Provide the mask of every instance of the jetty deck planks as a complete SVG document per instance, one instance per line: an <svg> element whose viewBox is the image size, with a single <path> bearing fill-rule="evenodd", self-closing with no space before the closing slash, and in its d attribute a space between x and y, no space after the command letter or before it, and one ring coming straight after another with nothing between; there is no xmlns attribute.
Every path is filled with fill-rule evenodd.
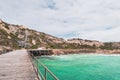
<svg viewBox="0 0 120 80"><path fill-rule="evenodd" d="M37 78L34 70L30 60L28 54L25 50L18 50L16 51L11 52L4 54L0 55L0 80L37 80Z"/></svg>

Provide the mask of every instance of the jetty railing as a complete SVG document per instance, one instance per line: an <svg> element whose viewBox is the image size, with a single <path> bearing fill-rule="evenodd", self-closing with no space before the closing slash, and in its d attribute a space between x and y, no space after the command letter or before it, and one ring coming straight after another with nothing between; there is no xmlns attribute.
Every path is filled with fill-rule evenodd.
<svg viewBox="0 0 120 80"><path fill-rule="evenodd" d="M53 80L60 80L44 64L42 64L43 63L38 60L38 58L34 56L33 54L28 51L28 54L31 60L33 66L37 75L37 77L39 80L50 80L47 78L48 76L47 76L47 73L50 74L49 76L51 76L53 78ZM43 75L39 68L41 68L42 67L44 70L43 70L44 71L44 74ZM40 66L42 66L40 67Z"/></svg>

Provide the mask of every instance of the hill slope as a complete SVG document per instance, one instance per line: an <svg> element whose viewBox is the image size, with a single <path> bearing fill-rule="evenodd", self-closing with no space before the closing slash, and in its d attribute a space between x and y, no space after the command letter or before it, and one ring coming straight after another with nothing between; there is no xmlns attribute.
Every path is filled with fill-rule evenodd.
<svg viewBox="0 0 120 80"><path fill-rule="evenodd" d="M117 42L116 44L110 43L105 43L97 41L88 40L78 39L80 38L73 39L63 40L65 39L55 37L51 35L43 33L44 32L40 32L33 30L29 29L26 27L22 25L19 25L9 24L1 20L0 21L0 46L5 46L9 47L13 49L26 48L32 48L32 49L40 47L52 48L61 49L79 49L83 48L96 49L112 49L113 47L116 48L120 48L120 43L118 46ZM115 45L117 44L117 46Z"/></svg>
<svg viewBox="0 0 120 80"><path fill-rule="evenodd" d="M13 48L17 48L24 47L31 48L44 47L42 46L46 47L50 47L49 43L50 44L55 43L60 43L64 42L64 40L60 38L55 37L41 32L38 32L34 30L29 29L24 26L20 25L17 25L9 24L1 20L0 21L0 45L8 46Z"/></svg>

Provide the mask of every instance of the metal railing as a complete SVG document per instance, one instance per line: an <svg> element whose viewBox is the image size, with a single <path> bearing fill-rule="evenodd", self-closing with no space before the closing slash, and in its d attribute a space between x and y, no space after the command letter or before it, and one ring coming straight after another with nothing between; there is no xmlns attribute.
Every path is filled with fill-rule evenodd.
<svg viewBox="0 0 120 80"><path fill-rule="evenodd" d="M43 63L39 61L38 58L35 57L32 53L28 52L30 59L31 57L32 64L34 68L36 73L39 80L49 80L47 77L47 73L51 75L50 76L54 79L52 80L59 80L47 67L43 64L41 64ZM39 68L41 68L45 69L44 70L43 69L44 73L43 75ZM41 66L42 67L40 67L40 66Z"/></svg>

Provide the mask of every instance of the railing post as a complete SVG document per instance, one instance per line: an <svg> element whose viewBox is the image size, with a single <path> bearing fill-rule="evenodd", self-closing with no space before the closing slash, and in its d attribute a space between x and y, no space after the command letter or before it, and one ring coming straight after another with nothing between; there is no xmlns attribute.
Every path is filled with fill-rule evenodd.
<svg viewBox="0 0 120 80"><path fill-rule="evenodd" d="M38 60L36 60L37 64L37 68L36 66L37 70L37 76L39 79L39 75L38 66Z"/></svg>
<svg viewBox="0 0 120 80"><path fill-rule="evenodd" d="M55 79L53 80L59 80L48 68L44 65L33 55L34 53L34 51L29 51L31 54L28 55L32 58L30 59L33 60L32 63L35 70L37 74L38 79L41 80L47 80L47 73L51 75L49 76L51 76ZM40 68L43 67L43 73L44 71L43 75L39 69ZM34 64L34 59L36 64L35 66ZM48 51L49 53L51 52L49 51ZM39 53L42 54L42 52Z"/></svg>
<svg viewBox="0 0 120 80"><path fill-rule="evenodd" d="M45 80L47 80L47 71L45 67L45 73L44 77L45 75Z"/></svg>

